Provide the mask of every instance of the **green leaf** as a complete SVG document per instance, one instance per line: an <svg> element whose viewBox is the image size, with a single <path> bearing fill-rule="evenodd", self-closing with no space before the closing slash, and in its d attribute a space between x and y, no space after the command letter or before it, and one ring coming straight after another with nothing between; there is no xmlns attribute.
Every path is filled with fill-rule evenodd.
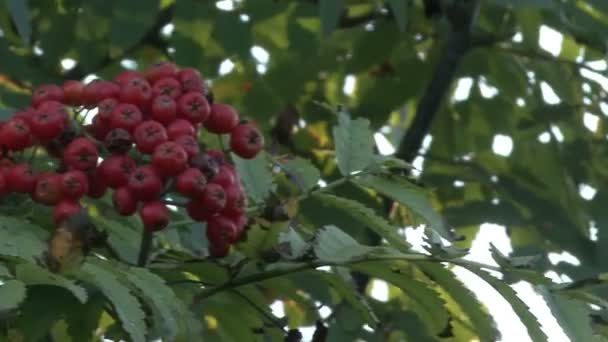
<svg viewBox="0 0 608 342"><path fill-rule="evenodd" d="M336 151L336 156L338 167L343 175L349 175L353 172L363 170L372 162L374 157L373 150L374 143L369 121L366 119L360 118L353 120L344 112L338 113L338 125L333 128L333 135Z"/></svg>
<svg viewBox="0 0 608 342"><path fill-rule="evenodd" d="M24 283L18 280L8 280L0 285L0 314L14 309L18 307L21 302L25 299L26 295L26 287Z"/></svg>
<svg viewBox="0 0 608 342"><path fill-rule="evenodd" d="M322 272L322 278L331 285L332 288L338 292L338 293L343 299L349 305L361 316L364 321L373 326L377 325L379 322L378 318L368 303L366 298L357 291L354 281L347 269L342 267L334 267L335 273L330 273Z"/></svg>
<svg viewBox="0 0 608 342"><path fill-rule="evenodd" d="M114 1L112 8L113 12L110 27L110 32L109 36L112 47L116 48L121 52L135 45L139 42L150 27L154 24L159 8L159 0L139 0L137 1Z"/></svg>
<svg viewBox="0 0 608 342"><path fill-rule="evenodd" d="M111 303L121 322L123 328L129 335L132 340L136 342L142 342L146 341L146 334L145 315L137 298L131 293L130 289L119 280L117 274L109 270L109 266L101 266L99 262L89 262L84 263L81 269L80 276L91 285L99 288L104 295Z"/></svg>
<svg viewBox="0 0 608 342"><path fill-rule="evenodd" d="M408 11L408 0L389 0L388 2L391 8L393 14L398 26L400 31L403 32L407 29Z"/></svg>
<svg viewBox="0 0 608 342"><path fill-rule="evenodd" d="M17 30L23 41L24 45L29 45L31 34L32 29L30 23L30 18L27 1L25 0L7 0L7 6Z"/></svg>
<svg viewBox="0 0 608 342"><path fill-rule="evenodd" d="M11 273L7 267L5 265L1 264L0 265L0 279L5 278L11 278L13 277Z"/></svg>
<svg viewBox="0 0 608 342"><path fill-rule="evenodd" d="M51 273L46 269L31 263L21 263L16 266L16 277L28 285L50 285L64 288L71 292L81 303L85 303L87 301L88 297L86 290L82 287L78 285L73 281L58 274Z"/></svg>
<svg viewBox="0 0 608 342"><path fill-rule="evenodd" d="M289 227L288 226L287 230L280 233L278 239L278 244L275 248L282 257L288 260L294 260L302 257L308 250L310 246L303 239L293 228Z"/></svg>
<svg viewBox="0 0 608 342"><path fill-rule="evenodd" d="M337 26L339 22L340 18L342 14L342 0L319 0L319 6L321 25L322 31L325 36L329 36Z"/></svg>
<svg viewBox="0 0 608 342"><path fill-rule="evenodd" d="M326 205L343 211L354 219L360 222L375 232L380 236L385 239L396 248L403 252L408 252L411 247L404 237L397 232L397 227L393 226L382 217L378 215L371 209L356 201L328 194L318 194L313 196L322 203Z"/></svg>
<svg viewBox="0 0 608 342"><path fill-rule="evenodd" d="M421 263L418 265L424 273L436 283L443 288L446 292L458 305L463 312L468 316L470 324L472 325L474 333L478 334L481 341L494 341L498 339L499 335L494 320L482 303L478 301L476 296L460 281L455 277L454 273L446 269L441 264Z"/></svg>
<svg viewBox="0 0 608 342"><path fill-rule="evenodd" d="M254 203L259 204L263 202L273 189L273 180L272 173L269 167L268 156L264 153L260 153L253 159L249 160L243 159L233 154L233 159L247 193Z"/></svg>
<svg viewBox="0 0 608 342"><path fill-rule="evenodd" d="M294 177L293 181L297 184L302 192L306 192L316 186L318 182L321 177L320 172L311 162L305 159L297 157L282 164L282 165L289 174L289 176Z"/></svg>
<svg viewBox="0 0 608 342"><path fill-rule="evenodd" d="M180 300L175 294L171 288L166 285L165 280L145 269L132 267L124 272L126 277L140 292L146 304L151 306L154 313L159 316L157 321L161 322L165 328L162 334L163 337L172 340L181 332L186 336L190 336L193 340L197 333L194 331L187 331L190 327L180 318L186 316L183 312L184 306L180 305Z"/></svg>
<svg viewBox="0 0 608 342"><path fill-rule="evenodd" d="M139 242L141 238L139 233L127 225L109 218L99 215L91 216L92 221L98 226L108 232L108 242L114 251L119 255L121 259L131 264L135 264L137 262L139 246Z"/></svg>
<svg viewBox="0 0 608 342"><path fill-rule="evenodd" d="M429 199L425 190L417 187L400 177L392 175L381 176L373 175L366 175L356 179L357 183L363 186L377 191L389 197L405 206L421 217L436 231L445 239L452 240L453 238L451 230L447 225L443 218L432 208Z"/></svg>
<svg viewBox="0 0 608 342"><path fill-rule="evenodd" d="M0 120L7 120L15 111L16 110L5 108L0 108Z"/></svg>
<svg viewBox="0 0 608 342"><path fill-rule="evenodd" d="M47 248L46 244L44 241L47 233L37 226L15 218L4 216L0 216L0 255L19 257L32 262L35 262Z"/></svg>
<svg viewBox="0 0 608 342"><path fill-rule="evenodd" d="M592 327L589 306L583 302L571 299L562 294L550 292L545 286L538 286L537 290L543 297L560 326L564 331L571 341L592 341L594 333Z"/></svg>
<svg viewBox="0 0 608 342"><path fill-rule="evenodd" d="M360 244L350 236L335 226L329 225L318 230L315 238L314 251L317 257L323 261L340 263L349 261L355 258L360 257L369 252L369 248Z"/></svg>
<svg viewBox="0 0 608 342"><path fill-rule="evenodd" d="M526 328L530 336L533 341L548 341L547 337L541 328L539 323L534 315L529 311L529 307L522 301L514 290L506 283L498 279L479 269L471 267L467 269L472 272L489 284L502 296L507 300Z"/></svg>

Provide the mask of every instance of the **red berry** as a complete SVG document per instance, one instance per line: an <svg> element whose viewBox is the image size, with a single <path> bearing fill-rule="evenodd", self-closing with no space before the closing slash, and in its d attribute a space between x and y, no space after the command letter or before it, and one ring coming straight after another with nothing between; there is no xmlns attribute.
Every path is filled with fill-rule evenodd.
<svg viewBox="0 0 608 342"><path fill-rule="evenodd" d="M123 85L120 92L120 101L124 103L129 103L141 107L146 107L150 101L152 97L152 89L150 85L146 80L137 78L133 78Z"/></svg>
<svg viewBox="0 0 608 342"><path fill-rule="evenodd" d="M206 221L212 214L208 212L201 202L197 200L192 200L186 204L186 210L188 214L193 220L201 222Z"/></svg>
<svg viewBox="0 0 608 342"><path fill-rule="evenodd" d="M165 95L161 95L154 99L151 107L151 118L165 125L169 124L175 120L177 111L177 106L174 100L170 97Z"/></svg>
<svg viewBox="0 0 608 342"><path fill-rule="evenodd" d="M177 119L170 124L167 128L167 132L169 139L173 140L174 139L182 135L189 135L194 136L196 135L196 131L193 125L189 121L182 119Z"/></svg>
<svg viewBox="0 0 608 342"><path fill-rule="evenodd" d="M209 252L210 256L216 258L220 258L224 257L228 255L230 250L230 243L227 241L222 240L220 243L220 241L214 242L209 244Z"/></svg>
<svg viewBox="0 0 608 342"><path fill-rule="evenodd" d="M199 193L202 197L203 191L207 184L206 178L199 169L195 168L189 168L184 171L176 177L175 186L177 192L186 196L191 197L197 197Z"/></svg>
<svg viewBox="0 0 608 342"><path fill-rule="evenodd" d="M61 177L60 188L63 197L76 200L80 198L85 195L88 191L88 179L85 173L81 171L77 170L65 172Z"/></svg>
<svg viewBox="0 0 608 342"><path fill-rule="evenodd" d="M82 97L84 86L83 82L73 80L69 80L63 83L63 94L64 92L63 102L68 105L77 106L82 104Z"/></svg>
<svg viewBox="0 0 608 342"><path fill-rule="evenodd" d="M161 96L168 96L171 98L175 99L179 98L182 93L181 88L181 84L174 78L170 77L166 77L158 80L154 83L152 92L154 97Z"/></svg>
<svg viewBox="0 0 608 342"><path fill-rule="evenodd" d="M30 125L34 115L36 112L36 110L30 107L27 108L22 110L14 113L12 116L13 119L18 118L18 119L22 119L24 121L29 125Z"/></svg>
<svg viewBox="0 0 608 342"><path fill-rule="evenodd" d="M37 202L42 204L49 205L54 205L63 199L61 188L61 175L54 173L48 173L40 176L36 183L34 191L32 195L32 199Z"/></svg>
<svg viewBox="0 0 608 342"><path fill-rule="evenodd" d="M208 119L204 123L204 127L209 131L213 133L220 134L224 134L229 133L236 127L239 122L239 116L235 109L229 105L216 103L211 106L211 113Z"/></svg>
<svg viewBox="0 0 608 342"><path fill-rule="evenodd" d="M209 218L207 222L207 229L206 233L208 241L213 245L216 244L220 244L224 242L232 243L236 241L237 235L237 227L233 221L221 215L216 215Z"/></svg>
<svg viewBox="0 0 608 342"><path fill-rule="evenodd" d="M8 193L10 189L9 190L9 185L7 181L7 177L5 176L7 173L8 172L4 169L0 170L0 196L2 196Z"/></svg>
<svg viewBox="0 0 608 342"><path fill-rule="evenodd" d="M64 94L62 88L56 85L50 84L44 84L37 87L33 92L31 101L33 106L37 106L41 103L45 101L59 101L59 102L63 101Z"/></svg>
<svg viewBox="0 0 608 342"><path fill-rule="evenodd" d="M218 212L224 208L226 204L226 195L224 190L221 186L217 184L209 183L204 189L202 196L198 197L198 199L207 212L212 214Z"/></svg>
<svg viewBox="0 0 608 342"><path fill-rule="evenodd" d="M142 113L136 105L124 103L116 106L110 115L110 126L113 128L121 128L126 130L131 133L137 125L141 123L143 119Z"/></svg>
<svg viewBox="0 0 608 342"><path fill-rule="evenodd" d="M79 212L83 208L78 202L71 200L64 200L55 205L53 212L53 220L56 225L58 225L67 219Z"/></svg>
<svg viewBox="0 0 608 342"><path fill-rule="evenodd" d="M109 98L102 100L98 105L98 112L97 116L101 117L104 121L109 121L112 112L119 103L115 98Z"/></svg>
<svg viewBox="0 0 608 342"><path fill-rule="evenodd" d="M203 123L209 117L210 113L210 107L207 101L203 95L197 92L190 92L181 96L177 102L178 116L187 120L193 124Z"/></svg>
<svg viewBox="0 0 608 342"><path fill-rule="evenodd" d="M167 133L163 125L155 121L149 120L145 121L138 125L134 131L134 138L136 145L137 149L142 153L150 154L154 151L156 147L168 140Z"/></svg>
<svg viewBox="0 0 608 342"><path fill-rule="evenodd" d="M264 148L264 138L258 129L251 124L247 123L241 123L232 130L230 138L230 147L233 152L240 157L246 159L252 159Z"/></svg>
<svg viewBox="0 0 608 342"><path fill-rule="evenodd" d="M200 151L199 145L197 141L193 136L187 135L182 135L172 140L184 148L188 156L188 158L190 158L199 153Z"/></svg>
<svg viewBox="0 0 608 342"><path fill-rule="evenodd" d="M145 73L146 78L150 83L154 83L159 80L163 78L170 77L174 77L178 74L178 69L173 63L167 62L161 62L151 65Z"/></svg>
<svg viewBox="0 0 608 342"><path fill-rule="evenodd" d="M137 201L131 192L127 187L122 187L115 190L112 195L112 199L114 207L119 214L125 216L129 216L134 214L137 210Z"/></svg>
<svg viewBox="0 0 608 342"><path fill-rule="evenodd" d="M211 182L221 185L224 189L232 186L236 183L235 173L234 169L230 166L226 165L219 166L219 172L212 178Z"/></svg>
<svg viewBox="0 0 608 342"><path fill-rule="evenodd" d="M117 155L107 157L100 165L98 169L99 175L110 188L117 188L125 186L128 184L130 176L136 168L136 162L127 156Z"/></svg>
<svg viewBox="0 0 608 342"><path fill-rule="evenodd" d="M30 165L26 164L19 164L14 166L13 166L7 174L6 179L11 190L12 191L20 193L33 193L38 178L38 174L31 169Z"/></svg>
<svg viewBox="0 0 608 342"><path fill-rule="evenodd" d="M92 121L91 125L87 126L87 131L92 135L98 140L104 140L111 128L108 122L104 120L99 116L95 116Z"/></svg>
<svg viewBox="0 0 608 342"><path fill-rule="evenodd" d="M174 142L165 142L156 147L152 156L152 165L162 176L175 176L184 170L187 166L188 160L188 156L185 150L178 144Z"/></svg>
<svg viewBox="0 0 608 342"><path fill-rule="evenodd" d="M48 110L38 109L32 117L30 127L33 134L43 143L47 143L59 136L64 130L66 126L66 121L67 113L63 107L60 111L54 110Z"/></svg>
<svg viewBox="0 0 608 342"><path fill-rule="evenodd" d="M23 120L18 118L12 118L5 123L0 129L0 144L7 149L11 150L18 151L22 150L28 147L32 144L32 136L29 125Z"/></svg>
<svg viewBox="0 0 608 342"><path fill-rule="evenodd" d="M109 152L113 154L124 154L128 152L131 148L133 141L131 135L127 130L120 128L114 128L107 133L104 140L104 145Z"/></svg>
<svg viewBox="0 0 608 342"><path fill-rule="evenodd" d="M224 189L226 196L226 203L225 207L221 211L221 213L230 217L239 215L245 210L246 200L245 194L242 191L241 187L238 185L233 185Z"/></svg>
<svg viewBox="0 0 608 342"><path fill-rule="evenodd" d="M87 195L92 198L97 199L102 197L105 193L107 189L107 185L104 180L99 174L98 169L95 169L87 175L88 179L89 189Z"/></svg>
<svg viewBox="0 0 608 342"><path fill-rule="evenodd" d="M121 90L119 85L113 82L101 80L97 79L92 81L88 84L84 86L83 90L82 97L83 102L87 108L92 108L105 99L110 98L116 98Z"/></svg>
<svg viewBox="0 0 608 342"><path fill-rule="evenodd" d="M73 140L66 148L64 152L63 159L64 163L71 169L86 171L94 169L97 165L98 153L96 146L91 140L81 137Z"/></svg>
<svg viewBox="0 0 608 342"><path fill-rule="evenodd" d="M118 84L122 86L128 83L132 80L137 78L138 79L144 79L144 76L140 73L136 71L131 70L127 70L122 72L115 76L114 81Z"/></svg>
<svg viewBox="0 0 608 342"><path fill-rule="evenodd" d="M204 83L198 70L191 68L185 68L178 73L178 79L182 86L183 92L190 92L192 91L202 93L204 94L206 91L206 86Z"/></svg>
<svg viewBox="0 0 608 342"><path fill-rule="evenodd" d="M166 206L162 202L156 201L152 201L144 204L139 211L139 214L143 224L145 230L151 232L159 231L165 228L169 223L169 212Z"/></svg>
<svg viewBox="0 0 608 342"><path fill-rule="evenodd" d="M153 168L149 166L143 166L135 169L130 176L127 185L129 189L138 200L145 201L151 201L159 198L163 185L161 178Z"/></svg>

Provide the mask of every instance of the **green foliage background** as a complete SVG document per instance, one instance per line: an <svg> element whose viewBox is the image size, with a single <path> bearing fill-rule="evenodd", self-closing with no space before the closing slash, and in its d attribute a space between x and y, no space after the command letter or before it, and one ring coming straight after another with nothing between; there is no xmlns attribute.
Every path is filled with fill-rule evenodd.
<svg viewBox="0 0 608 342"><path fill-rule="evenodd" d="M439 260L468 268L498 290L512 305L535 342L547 339L533 316L508 285L523 279L535 284L572 341L604 341L607 337L608 218L604 206L608 197L608 153L604 125L608 111L606 88L591 75L606 75L606 68L588 62L606 61L608 29L608 6L604 0L440 1L446 12L426 18L422 1L408 0L250 0L234 1L232 10L220 10L216 1L194 0L53 0L6 0L0 4L0 114L4 117L26 104L34 85L96 75L106 79L127 67L141 68L162 59L197 68L211 83L217 101L233 104L244 116L254 119L268 137L269 153L250 163L238 163L253 205L280 198L297 214L292 222L255 221L247 239L227 261L204 261L206 242L199 226L182 220L157 239L157 250L149 269L126 266L136 258L140 235L136 219L123 220L108 213L108 202L96 204L96 223L110 233L109 243L118 251L121 262L90 257L74 275L51 275L35 263L50 229L46 210L8 197L0 208L0 321L0 336L16 341L54 337L56 341L92 339L92 333L138 341L162 335L168 340L281 341L286 330L316 324L329 326L327 341L412 341L495 341L499 335L488 312ZM506 226L514 251L508 258L494 252L504 278L495 278L482 266L461 260L484 221ZM413 254L396 227L429 222L428 249L436 258ZM564 34L558 56L539 48L539 29L544 24ZM389 302L371 300L364 275L391 283ZM395 160L373 154L372 132L384 135L397 149ZM491 148L497 133L512 138L513 150L509 156L496 155ZM424 190L402 174L416 157L424 163L415 182L423 184ZM568 251L582 264L549 263L548 253ZM454 100L454 92L461 77L473 82L466 100ZM286 319L272 318L267 305L278 299L285 301ZM574 279L569 285L554 284L542 275L551 270ZM320 178L331 184L332 195L310 192ZM549 86L561 101L551 104L544 101L541 88ZM253 45L268 51L269 59L265 64L252 56ZM582 183L598 190L590 201L578 194ZM599 125L594 132L583 125L584 115L595 115ZM343 93L344 81L351 76L357 80L353 94ZM235 66L230 73L219 75L219 65L228 58ZM329 306L334 313L325 319L318 316L317 305ZM433 136L430 145L419 150L426 134ZM454 240L452 247L442 246L439 236ZM491 97L481 91L486 85L498 90ZM268 166L272 161L287 172L273 172ZM66 58L76 62L72 69L63 68ZM316 271L316 267L331 265L333 272ZM287 154L301 157L287 161L277 157ZM291 208L300 194L300 208ZM199 305L190 308L193 295Z"/></svg>

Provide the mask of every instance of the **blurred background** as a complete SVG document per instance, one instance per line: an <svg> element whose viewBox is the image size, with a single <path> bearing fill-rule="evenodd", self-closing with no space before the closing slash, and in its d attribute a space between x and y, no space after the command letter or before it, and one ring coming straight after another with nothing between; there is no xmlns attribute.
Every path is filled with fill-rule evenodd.
<svg viewBox="0 0 608 342"><path fill-rule="evenodd" d="M139 69L163 59L199 69L211 85L216 101L233 104L243 116L253 119L266 132L270 152L295 154L313 159L327 181L338 175L330 150L331 127L336 119L330 108L340 106L356 116L370 119L379 152L407 159L416 166L415 178L435 194L435 204L461 237L457 247L474 247L473 258L488 262L490 241L507 255L540 255L533 267L561 283L608 271L608 211L604 208L608 198L608 153L604 123L608 114L606 66L608 27L608 3L604 0L487 0L483 1L359 0L173 0L46 0L6 1L0 4L0 115L5 117L15 109L26 106L31 89L41 83L108 78L123 69ZM508 307L489 311L507 316L498 320L505 341L524 340L528 337ZM344 221L340 214L311 203L306 209L319 224ZM567 340L540 301L535 312L556 341ZM462 270L461 277L491 303L491 290L475 287L475 279ZM385 216L387 211L376 198L360 196L359 200ZM519 284L518 291L530 301L536 298L532 287ZM376 284L375 296L381 300L387 292L386 284ZM403 232L414 242L419 229L408 227ZM281 315L281 302L273 307Z"/></svg>

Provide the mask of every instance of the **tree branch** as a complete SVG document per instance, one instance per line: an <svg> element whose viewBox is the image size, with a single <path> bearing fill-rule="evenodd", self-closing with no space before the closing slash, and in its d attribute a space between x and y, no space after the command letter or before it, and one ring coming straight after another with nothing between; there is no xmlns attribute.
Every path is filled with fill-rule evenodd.
<svg viewBox="0 0 608 342"><path fill-rule="evenodd" d="M410 162L414 159L422 144L423 139L427 134L436 115L452 83L461 60L472 47L472 35L471 31L479 6L479 0L463 0L456 2L448 8L446 14L451 25L451 30L448 35L443 52L438 62L433 76L424 94L418 104L415 117L405 136L402 140L397 151L396 156Z"/></svg>

